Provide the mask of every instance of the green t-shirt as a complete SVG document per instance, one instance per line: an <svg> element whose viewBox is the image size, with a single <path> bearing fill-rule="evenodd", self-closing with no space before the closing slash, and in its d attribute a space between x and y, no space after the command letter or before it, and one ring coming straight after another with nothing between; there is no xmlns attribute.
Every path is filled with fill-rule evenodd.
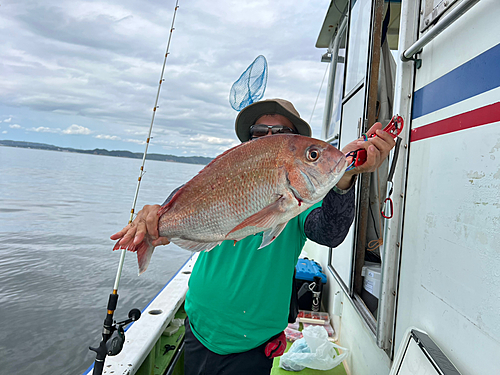
<svg viewBox="0 0 500 375"><path fill-rule="evenodd" d="M247 351L260 345L287 328L294 268L306 240L304 229L305 220L310 211L322 204L320 202L289 221L282 233L269 245L259 250L262 239L262 233L247 237L235 244L234 241L225 241L210 251L200 253L190 278L185 307L194 334L204 346L215 353L223 355Z"/></svg>

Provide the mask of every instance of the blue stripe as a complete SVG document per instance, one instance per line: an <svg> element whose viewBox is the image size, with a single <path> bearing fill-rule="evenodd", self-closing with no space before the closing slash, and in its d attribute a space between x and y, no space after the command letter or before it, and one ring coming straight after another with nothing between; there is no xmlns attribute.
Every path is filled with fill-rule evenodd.
<svg viewBox="0 0 500 375"><path fill-rule="evenodd" d="M500 86L500 43L471 60L458 67L415 92L413 102L413 119L420 117L477 95ZM427 62L423 61L423 65Z"/></svg>

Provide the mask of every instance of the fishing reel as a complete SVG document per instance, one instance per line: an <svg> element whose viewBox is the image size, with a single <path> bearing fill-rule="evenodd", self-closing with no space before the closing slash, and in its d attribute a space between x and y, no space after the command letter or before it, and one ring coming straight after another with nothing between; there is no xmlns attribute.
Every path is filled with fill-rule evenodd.
<svg viewBox="0 0 500 375"><path fill-rule="evenodd" d="M106 344L107 350L107 355L112 356L119 354L122 350L125 339L124 327L132 322L138 320L141 315L141 311L135 308L130 310L128 315L129 319L127 319L121 322L115 323L112 327L114 331L111 336L108 340Z"/></svg>
<svg viewBox="0 0 500 375"><path fill-rule="evenodd" d="M107 340L105 344L106 355L110 356L114 356L120 353L124 345L125 337L124 327L134 321L138 320L142 314L139 309L133 308L135 309L130 310L128 314L129 319L127 319L121 322L116 322L108 328L108 332L112 334ZM104 347L101 342L101 345L97 348L90 347L89 349L97 353L98 353L104 349Z"/></svg>

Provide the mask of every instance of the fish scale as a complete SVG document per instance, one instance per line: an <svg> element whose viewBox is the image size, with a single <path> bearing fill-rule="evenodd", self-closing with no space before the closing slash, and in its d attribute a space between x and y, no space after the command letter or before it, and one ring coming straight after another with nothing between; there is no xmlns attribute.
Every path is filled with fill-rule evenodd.
<svg viewBox="0 0 500 375"><path fill-rule="evenodd" d="M247 236L264 231L262 247L270 243L277 237L288 221L322 199L343 175L346 167L346 160L344 154L334 147L320 140L299 135L282 134L262 137L239 145L221 154L175 193L170 201L159 210L159 234L182 248L194 251L210 250L225 240L239 241ZM138 252L139 273L145 272L154 249L151 243L152 239L147 235L141 244L127 246L128 250ZM120 248L119 240L114 249Z"/></svg>

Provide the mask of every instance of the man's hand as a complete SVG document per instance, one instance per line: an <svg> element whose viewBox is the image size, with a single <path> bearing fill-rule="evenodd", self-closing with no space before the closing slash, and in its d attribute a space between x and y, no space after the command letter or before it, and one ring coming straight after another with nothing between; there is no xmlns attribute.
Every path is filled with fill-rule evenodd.
<svg viewBox="0 0 500 375"><path fill-rule="evenodd" d="M146 234L153 238L152 244L153 246L166 245L170 243L169 239L166 237L159 237L158 228L159 219L158 212L161 206L159 205L146 205L137 215L133 222L129 224L120 231L114 234L110 237L112 240L116 240L120 239L120 247L125 248L133 242L136 245L142 242Z"/></svg>
<svg viewBox="0 0 500 375"><path fill-rule="evenodd" d="M368 140L366 141L362 138L354 141L346 145L342 150L343 154L363 148L367 151L367 159L365 163L345 173L341 179L337 184L337 188L345 190L351 186L353 176L362 173L373 172L379 167L388 155L391 149L395 146L395 142L391 135L386 132L382 131L382 123L376 123L367 131ZM370 138L371 134L376 134L376 137Z"/></svg>

